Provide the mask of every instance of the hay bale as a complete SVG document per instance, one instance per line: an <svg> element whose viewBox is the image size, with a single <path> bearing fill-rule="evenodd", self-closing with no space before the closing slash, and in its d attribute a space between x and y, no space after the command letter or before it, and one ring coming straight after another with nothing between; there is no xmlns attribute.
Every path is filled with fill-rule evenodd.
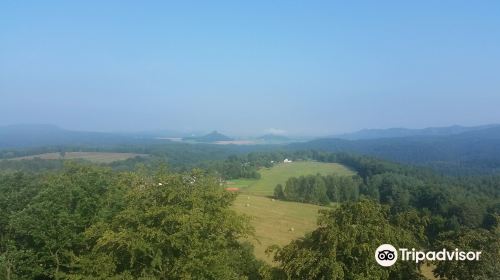
<svg viewBox="0 0 500 280"><path fill-rule="evenodd" d="M248 203L244 206L249 207L251 205Z"/></svg>

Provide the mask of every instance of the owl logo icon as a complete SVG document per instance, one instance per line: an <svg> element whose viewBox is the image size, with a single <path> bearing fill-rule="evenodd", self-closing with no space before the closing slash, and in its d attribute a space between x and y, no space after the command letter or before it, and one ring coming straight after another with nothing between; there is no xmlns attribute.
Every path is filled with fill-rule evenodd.
<svg viewBox="0 0 500 280"><path fill-rule="evenodd" d="M386 267L392 266L397 260L398 257L396 248L393 246L389 244L383 244L378 247L375 252L375 259L379 265Z"/></svg>

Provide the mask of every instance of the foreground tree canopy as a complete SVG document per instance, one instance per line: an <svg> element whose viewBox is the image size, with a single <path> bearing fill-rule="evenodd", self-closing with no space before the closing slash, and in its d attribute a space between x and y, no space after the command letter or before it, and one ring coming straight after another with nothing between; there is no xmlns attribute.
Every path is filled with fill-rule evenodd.
<svg viewBox="0 0 500 280"><path fill-rule="evenodd" d="M413 248L419 243L413 234L406 229L390 222L388 208L367 200L361 202L344 204L337 209L323 212L319 220L319 228L303 238L295 241L284 247L276 249L275 261L279 262L282 273L282 277L286 279L419 279L420 277L412 262L400 262L389 268L384 268L377 264L373 256L376 249L379 245L386 243L392 244L397 247Z"/></svg>
<svg viewBox="0 0 500 280"><path fill-rule="evenodd" d="M223 190L214 178L204 176L200 171L187 174L162 174L152 177L142 176L136 173L114 174L108 170L94 167L70 165L59 173L50 175L35 183L24 175L18 174L2 178L2 193L10 196L2 196L2 211L1 253L0 263L2 279L232 279L245 278L257 273L258 264L254 259L250 247L238 241L252 232L247 221L228 208L233 201L234 195ZM12 188L11 182L16 182L16 188ZM14 200L20 196L25 200Z"/></svg>

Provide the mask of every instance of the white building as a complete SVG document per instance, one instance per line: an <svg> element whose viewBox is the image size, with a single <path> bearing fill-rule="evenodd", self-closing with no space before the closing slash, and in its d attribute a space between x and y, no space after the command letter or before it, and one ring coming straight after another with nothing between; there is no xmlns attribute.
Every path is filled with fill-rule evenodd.
<svg viewBox="0 0 500 280"><path fill-rule="evenodd" d="M283 162L286 163L290 163L293 161L291 160L290 160L286 158L286 160L285 158Z"/></svg>

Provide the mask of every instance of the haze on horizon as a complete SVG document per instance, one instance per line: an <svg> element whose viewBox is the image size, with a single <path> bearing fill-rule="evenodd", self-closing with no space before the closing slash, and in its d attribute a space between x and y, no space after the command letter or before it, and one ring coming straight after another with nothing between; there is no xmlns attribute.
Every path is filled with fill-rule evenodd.
<svg viewBox="0 0 500 280"><path fill-rule="evenodd" d="M500 78L500 3L495 1L476 2L456 1L381 2L365 1L346 3L299 1L249 1L241 4L234 1L165 3L161 1L1 1L0 13L0 125L24 123L48 123L70 129L101 131L140 131L164 129L187 131L206 131L217 130L234 135L253 135L273 132L300 135L326 135L367 128L448 126L456 124L470 126L500 122Z"/></svg>

